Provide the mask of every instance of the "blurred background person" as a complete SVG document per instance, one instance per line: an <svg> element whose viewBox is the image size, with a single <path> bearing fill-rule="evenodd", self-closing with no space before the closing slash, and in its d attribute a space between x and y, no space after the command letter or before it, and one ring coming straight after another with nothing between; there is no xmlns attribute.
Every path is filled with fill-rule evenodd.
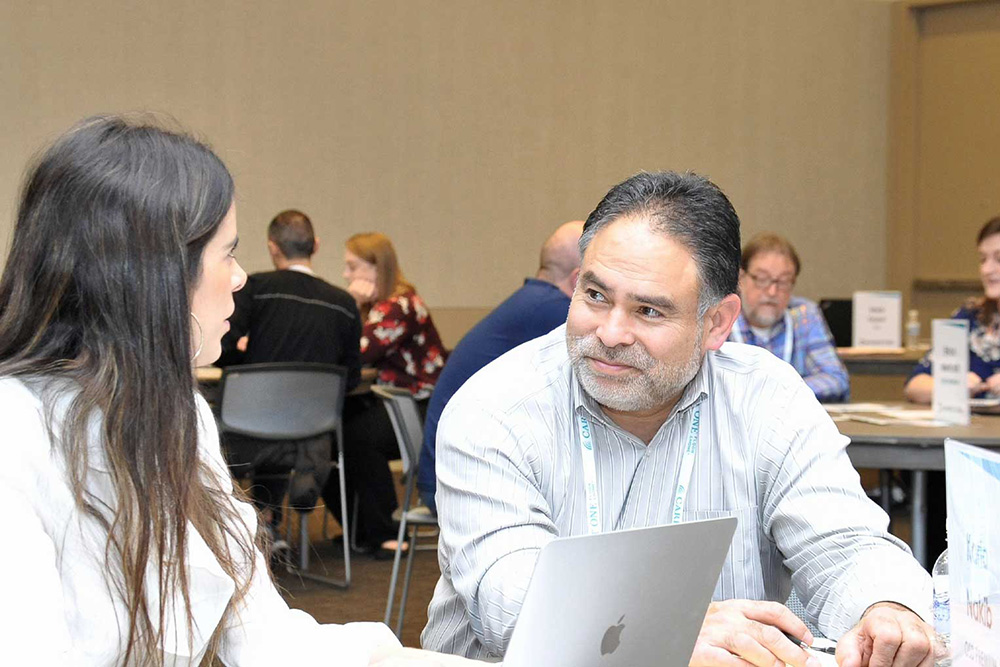
<svg viewBox="0 0 1000 667"><path fill-rule="evenodd" d="M406 389L414 395L422 416L426 413L428 401L445 362L445 351L428 309L413 285L404 278L394 247L386 235L375 232L355 234L346 241L344 277L361 313L363 325L360 342L360 352L363 363L378 370L378 383ZM356 542L359 550L374 553L376 557L391 558L396 547L397 530L391 517L399 503L387 461L399 458L398 445L388 416L380 400L368 394L349 397L344 410L346 480L349 511L354 512L354 502L357 495ZM339 518L339 478L331 475L323 492L327 507Z"/></svg>
<svg viewBox="0 0 1000 667"><path fill-rule="evenodd" d="M417 484L422 502L436 514L435 441L438 421L452 395L477 371L506 352L529 340L545 334L565 322L580 268L579 242L584 221L571 221L563 224L546 240L540 252L539 267L534 278L526 278L523 285L467 333L451 353L437 383L426 414L423 444L420 455Z"/></svg>
<svg viewBox="0 0 1000 667"><path fill-rule="evenodd" d="M740 288L742 309L729 340L763 347L794 367L821 402L848 401L850 390L848 373L836 352L831 333L817 304L802 297L793 297L792 292L801 269L799 257L791 243L777 234L767 233L755 237L744 246L741 257Z"/></svg>
<svg viewBox="0 0 1000 667"><path fill-rule="evenodd" d="M313 273L312 260L320 245L310 218L299 210L286 210L277 214L268 225L266 244L274 270L250 275L244 288L234 295L235 310L229 321L231 326L222 341L223 353L216 365L226 366L244 363L305 362L341 365L347 369L347 390L359 384L361 363L359 344L361 328L360 315L355 301L346 291L327 282ZM237 473L250 468L252 480L251 495L267 521L276 549L287 548L287 544L278 538L284 497L289 491L289 471L296 471L289 499L291 507L308 508L314 507L330 472L332 443L329 434L303 441L274 442L227 434L225 440L227 459Z"/></svg>
<svg viewBox="0 0 1000 667"><path fill-rule="evenodd" d="M969 323L969 368L968 383L970 396L1000 395L1000 315L997 310L1000 297L1000 217L994 217L981 228L977 237L977 245L979 257L979 271L984 293L981 297L970 299L952 313L951 318L964 320ZM904 392L906 398L913 402L927 404L931 403L933 391L932 356L929 351L916 367L905 385Z"/></svg>
<svg viewBox="0 0 1000 667"><path fill-rule="evenodd" d="M977 236L977 246L979 257L979 272L984 292L983 296L971 299L953 312L952 318L967 321L969 325L969 365L968 384L970 396L1000 395L1000 315L997 310L1000 297L1000 217L994 217L981 228ZM930 470L927 474L927 554L938 554L946 548L946 488L944 472ZM932 373L933 355L929 351L918 364L904 387L904 396L910 401L923 404L931 404L934 384Z"/></svg>

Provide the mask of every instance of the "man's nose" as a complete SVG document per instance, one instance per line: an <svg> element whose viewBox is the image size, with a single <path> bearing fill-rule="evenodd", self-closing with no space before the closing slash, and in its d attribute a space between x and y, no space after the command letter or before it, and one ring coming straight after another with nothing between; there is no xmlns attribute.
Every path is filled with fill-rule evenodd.
<svg viewBox="0 0 1000 667"><path fill-rule="evenodd" d="M625 313L618 309L612 309L604 320L597 328L595 332L597 336L606 347L612 348L621 345L632 345L635 341L635 337L632 331L630 319Z"/></svg>

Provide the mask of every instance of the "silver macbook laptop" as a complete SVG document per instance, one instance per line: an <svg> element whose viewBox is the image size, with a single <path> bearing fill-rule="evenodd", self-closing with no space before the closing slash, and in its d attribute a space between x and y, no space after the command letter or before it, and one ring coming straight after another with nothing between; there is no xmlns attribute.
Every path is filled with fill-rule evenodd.
<svg viewBox="0 0 1000 667"><path fill-rule="evenodd" d="M687 665L730 545L737 522L735 518L720 519L557 539L542 549L503 662L505 667L654 667Z"/></svg>

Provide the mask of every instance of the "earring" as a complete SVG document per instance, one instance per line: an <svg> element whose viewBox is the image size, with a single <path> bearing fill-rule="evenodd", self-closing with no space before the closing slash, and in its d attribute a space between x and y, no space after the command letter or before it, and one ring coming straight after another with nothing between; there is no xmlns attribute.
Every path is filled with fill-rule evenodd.
<svg viewBox="0 0 1000 667"><path fill-rule="evenodd" d="M192 362L196 360L202 350L204 342L204 334L202 326L199 320L192 310L190 314L194 322L197 326L199 334L199 343L195 352L192 358Z"/></svg>

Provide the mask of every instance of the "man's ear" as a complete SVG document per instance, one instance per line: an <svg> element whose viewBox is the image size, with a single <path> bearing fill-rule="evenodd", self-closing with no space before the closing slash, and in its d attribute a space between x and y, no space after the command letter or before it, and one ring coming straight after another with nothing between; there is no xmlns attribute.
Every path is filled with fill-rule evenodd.
<svg viewBox="0 0 1000 667"><path fill-rule="evenodd" d="M568 296L572 297L576 287L578 280L580 272L580 268L578 267L573 270L568 277L567 286L569 289Z"/></svg>
<svg viewBox="0 0 1000 667"><path fill-rule="evenodd" d="M315 255L319 250L320 246L320 240L318 236L314 236L314 240L313 253L311 254Z"/></svg>
<svg viewBox="0 0 1000 667"><path fill-rule="evenodd" d="M706 326L703 343L704 350L718 350L729 337L731 330L741 311L742 306L740 298L737 294L731 294L723 298L720 302L708 309L705 316Z"/></svg>

